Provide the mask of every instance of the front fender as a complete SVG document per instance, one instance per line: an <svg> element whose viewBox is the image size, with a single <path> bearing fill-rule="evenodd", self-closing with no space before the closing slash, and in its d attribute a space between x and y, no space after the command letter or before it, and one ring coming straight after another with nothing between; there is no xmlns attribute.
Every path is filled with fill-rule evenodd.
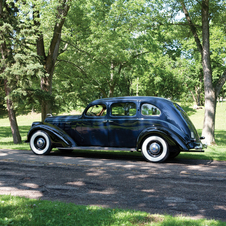
<svg viewBox="0 0 226 226"><path fill-rule="evenodd" d="M146 129L142 131L138 137L137 142L137 150L141 148L143 142L146 137L154 135L157 135L161 137L166 140L172 151L175 150L187 151L190 149L188 149L186 140L181 136L170 129L168 127L167 129L163 127L149 127L151 128L146 128Z"/></svg>
<svg viewBox="0 0 226 226"><path fill-rule="evenodd" d="M59 147L57 146L66 147L73 147L77 146L77 145L71 137L64 131L58 127L48 123L36 122L32 124L32 126L27 135L27 140L24 142L30 142L30 139L33 133L39 130L43 130L44 131L50 136L53 147Z"/></svg>

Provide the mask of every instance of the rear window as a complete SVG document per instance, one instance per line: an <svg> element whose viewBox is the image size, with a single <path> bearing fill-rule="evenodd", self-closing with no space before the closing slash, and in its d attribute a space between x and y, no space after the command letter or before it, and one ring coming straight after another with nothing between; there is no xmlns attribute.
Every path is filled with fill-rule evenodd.
<svg viewBox="0 0 226 226"><path fill-rule="evenodd" d="M155 106L150 104L142 104L141 109L141 114L145 116L159 116L161 113L159 109Z"/></svg>

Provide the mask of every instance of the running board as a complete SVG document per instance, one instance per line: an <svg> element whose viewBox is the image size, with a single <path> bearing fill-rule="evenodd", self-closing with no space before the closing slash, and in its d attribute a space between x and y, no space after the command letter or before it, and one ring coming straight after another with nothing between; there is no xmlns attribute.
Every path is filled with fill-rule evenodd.
<svg viewBox="0 0 226 226"><path fill-rule="evenodd" d="M206 152L203 150L193 150L183 151L183 150L180 152Z"/></svg>
<svg viewBox="0 0 226 226"><path fill-rule="evenodd" d="M92 146L78 146L74 147L56 147L57 149L64 150L111 150L126 151L133 151L131 152L138 151L134 148L122 148L118 147L120 148L114 147L108 147Z"/></svg>

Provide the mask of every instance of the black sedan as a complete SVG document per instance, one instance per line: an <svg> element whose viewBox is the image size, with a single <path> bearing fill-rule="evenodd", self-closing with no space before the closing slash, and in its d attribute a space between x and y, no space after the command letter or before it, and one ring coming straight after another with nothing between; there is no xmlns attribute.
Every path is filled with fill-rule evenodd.
<svg viewBox="0 0 226 226"><path fill-rule="evenodd" d="M114 150L141 151L146 160L153 162L163 162L169 157L176 157L182 151L193 152L203 152L203 145L194 126L183 109L177 104L163 98L153 97L120 97L99 99L92 102L87 106L82 115L76 116L59 116L46 118L44 123L40 122L34 122L27 136L27 140L30 144L31 150L38 155L49 154L53 147L62 150L90 149L94 150L98 149L103 150Z"/></svg>

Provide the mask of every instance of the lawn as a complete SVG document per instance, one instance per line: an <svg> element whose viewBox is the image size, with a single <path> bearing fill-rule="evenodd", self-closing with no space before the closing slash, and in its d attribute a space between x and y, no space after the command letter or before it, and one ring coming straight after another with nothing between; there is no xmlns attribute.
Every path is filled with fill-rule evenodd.
<svg viewBox="0 0 226 226"><path fill-rule="evenodd" d="M34 226L38 226L42 225L55 226L65 225L70 226L111 226L140 226L144 225L151 226L157 226L161 225L168 226L179 226L183 225L190 226L225 226L226 222L202 219L198 220L182 217L174 217L167 215L153 215L143 212L131 210L115 209L103 208L96 206L82 206L69 203L47 201L43 200L36 200L19 197L15 197L7 195L0 195L0 225Z"/></svg>

